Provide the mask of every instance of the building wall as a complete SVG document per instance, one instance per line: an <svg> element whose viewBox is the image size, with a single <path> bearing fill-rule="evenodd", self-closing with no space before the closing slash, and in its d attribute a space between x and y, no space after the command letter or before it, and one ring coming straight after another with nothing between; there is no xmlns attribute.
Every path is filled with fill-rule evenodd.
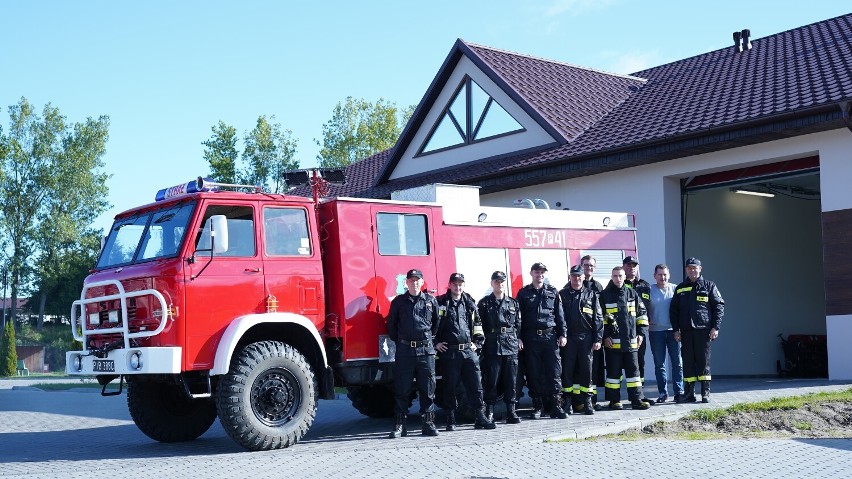
<svg viewBox="0 0 852 479"><path fill-rule="evenodd" d="M824 257L826 273L826 291L829 368L829 378L834 379L852 379L852 349L848 346L852 338L852 295L848 286L849 274L852 269L852 230L852 194L849 189L852 178L852 162L850 158L852 132L843 129L846 141L827 144L820 152L823 226ZM826 191L833 192L829 196Z"/></svg>
<svg viewBox="0 0 852 479"><path fill-rule="evenodd" d="M518 198L542 198L552 206L559 202L565 207L584 210L626 211L635 213L638 230L640 269L644 277L651 279L653 265L661 261L672 265L673 283L682 279L680 196L679 180L686 177L816 155L821 159L821 210L852 208L852 199L847 184L852 175L848 154L852 149L852 132L844 128L771 142L688 157L576 179L555 182L482 196L482 205L505 206ZM852 339L852 310L841 315L827 316L825 328L828 332L830 375L832 379L852 379L852 349L844 345ZM727 363L723 356L736 357L739 340L725 338L728 332L724 331L719 342L714 347L714 374L765 374L775 367L770 355L751 362ZM729 285L738 284L741 271L722 259L735 251L726 251L717 259L707 255L707 276L719 284L723 294L734 294ZM798 278L792 273L798 263L798 251L794 248L779 259L768 282L783 277L784 286ZM786 311L778 301L774 311L763 316L764 327L776 335L781 332L773 322ZM728 305L729 324L742 314L736 310L745 306L736 300ZM766 348L776 347L778 359L781 353L776 340L763 339ZM806 275L813 278L816 273L811 267ZM808 265L823 263L818 258ZM598 272L599 277L606 277L608 272ZM807 322L816 330L821 329L811 322ZM820 270L816 282L823 280Z"/></svg>

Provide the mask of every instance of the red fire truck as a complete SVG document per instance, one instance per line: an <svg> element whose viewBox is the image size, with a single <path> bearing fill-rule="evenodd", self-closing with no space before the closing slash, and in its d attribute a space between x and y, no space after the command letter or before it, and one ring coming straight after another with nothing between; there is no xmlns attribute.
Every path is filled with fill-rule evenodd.
<svg viewBox="0 0 852 479"><path fill-rule="evenodd" d="M67 374L96 376L105 395L120 394L126 384L130 415L143 433L161 442L193 440L207 431L217 416L225 430L238 443L251 451L284 448L296 443L311 427L319 399L335 398L335 387L347 387L352 404L368 417L391 416L394 346L386 337L386 317L391 299L404 291L405 271L415 268L423 270L426 290L443 290L451 272L465 273L468 291L477 299L490 292L490 274L495 270L507 271L512 291L517 294L531 265L541 260L550 266L549 280L559 288L568 281L568 267L588 251L619 265L621 256L636 253L635 227L629 214L480 206L477 187L431 185L394 194L394 200L339 198L314 200L297 196L225 190L227 185L205 184L201 179L158 192L155 202L118 214L106 237L99 259L72 308L72 332L84 349L67 353ZM119 388L108 391L106 385L117 380Z"/></svg>

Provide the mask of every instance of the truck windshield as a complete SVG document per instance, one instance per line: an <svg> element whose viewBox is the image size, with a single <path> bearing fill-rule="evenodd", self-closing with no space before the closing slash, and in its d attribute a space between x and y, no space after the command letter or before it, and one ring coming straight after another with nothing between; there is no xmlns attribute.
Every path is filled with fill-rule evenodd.
<svg viewBox="0 0 852 479"><path fill-rule="evenodd" d="M177 256L187 229L187 225L195 206L195 202L185 202L165 209L148 212L115 221L109 233L98 261L96 268L102 268L138 263L156 259Z"/></svg>

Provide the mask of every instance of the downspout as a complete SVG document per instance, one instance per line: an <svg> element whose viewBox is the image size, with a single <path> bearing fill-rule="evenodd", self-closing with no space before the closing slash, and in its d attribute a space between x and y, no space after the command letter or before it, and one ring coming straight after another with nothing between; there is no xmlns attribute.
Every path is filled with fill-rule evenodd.
<svg viewBox="0 0 852 479"><path fill-rule="evenodd" d="M842 114L842 118L848 129L852 132L852 115L850 114L852 110L852 104L848 101L843 101L839 103Z"/></svg>

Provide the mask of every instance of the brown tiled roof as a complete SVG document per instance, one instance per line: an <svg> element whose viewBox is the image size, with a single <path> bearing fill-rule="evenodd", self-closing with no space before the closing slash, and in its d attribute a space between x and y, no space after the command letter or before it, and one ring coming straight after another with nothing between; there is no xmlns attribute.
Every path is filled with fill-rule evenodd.
<svg viewBox="0 0 852 479"><path fill-rule="evenodd" d="M411 177L387 180L398 159L390 149L348 167L355 179L343 190L347 196L388 197L392 191L437 182L482 185L484 191L495 191L589 174L844 126L840 102L852 100L852 13L759 39L752 39L752 49L738 54L732 46L639 72L629 76L615 75L457 41L414 115L423 115L461 54L466 55L556 137L560 144L537 151L493 157ZM399 139L397 151L420 125L414 116Z"/></svg>

